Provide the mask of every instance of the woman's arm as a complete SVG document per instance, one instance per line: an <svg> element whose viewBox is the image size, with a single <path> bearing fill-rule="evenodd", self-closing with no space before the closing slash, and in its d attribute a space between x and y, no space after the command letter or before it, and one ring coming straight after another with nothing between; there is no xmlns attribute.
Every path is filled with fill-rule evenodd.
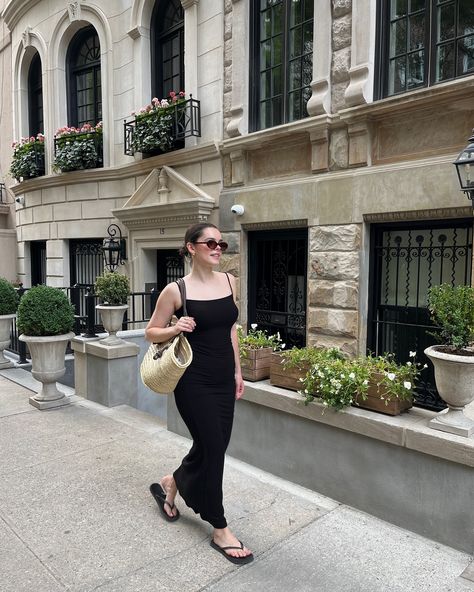
<svg viewBox="0 0 474 592"><path fill-rule="evenodd" d="M145 330L145 339L154 343L160 343L168 340L177 335L182 331L193 332L195 325L194 320L190 317L181 317L175 325L170 327L168 325L172 316L181 305L181 297L177 284L174 282L167 285L161 293L156 304L155 309Z"/></svg>
<svg viewBox="0 0 474 592"><path fill-rule="evenodd" d="M234 324L231 330L231 339L234 352L235 368L235 375L236 391L235 395L236 399L240 399L244 393L244 382L242 378L240 359L237 331L237 324ZM234 276L229 274L234 300L235 303L235 293L236 289Z"/></svg>

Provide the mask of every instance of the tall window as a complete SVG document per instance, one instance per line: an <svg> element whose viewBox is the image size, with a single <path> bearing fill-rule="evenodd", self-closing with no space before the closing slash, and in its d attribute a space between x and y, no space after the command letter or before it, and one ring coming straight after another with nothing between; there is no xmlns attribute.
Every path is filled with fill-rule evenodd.
<svg viewBox="0 0 474 592"><path fill-rule="evenodd" d="M28 98L29 120L29 132L30 136L35 136L39 133L44 133L43 112L42 76L41 60L38 53L35 53L30 65L28 75Z"/></svg>
<svg viewBox="0 0 474 592"><path fill-rule="evenodd" d="M180 0L165 0L160 2L156 2L152 17L151 30L152 44L151 42L152 60L152 95L160 98L166 98L171 91L178 92L184 90L184 12Z"/></svg>
<svg viewBox="0 0 474 592"><path fill-rule="evenodd" d="M70 43L67 56L69 93L70 100L69 107L69 125L80 127L87 122L95 126L102 118L101 81L100 48L98 36L93 27L87 27L78 32Z"/></svg>
<svg viewBox="0 0 474 592"><path fill-rule="evenodd" d="M474 0L379 0L379 34L380 44L378 92L379 97L389 96L474 73Z"/></svg>
<svg viewBox="0 0 474 592"><path fill-rule="evenodd" d="M253 57L252 62L250 103L252 107L251 126L254 130L266 128L307 117L306 105L311 95L310 85L312 78L314 0L253 0L251 42Z"/></svg>

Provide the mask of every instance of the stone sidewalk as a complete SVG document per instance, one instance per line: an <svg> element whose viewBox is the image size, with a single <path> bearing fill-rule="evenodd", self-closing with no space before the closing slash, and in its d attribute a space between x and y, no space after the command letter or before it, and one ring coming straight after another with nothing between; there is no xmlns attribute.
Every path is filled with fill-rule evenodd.
<svg viewBox="0 0 474 592"><path fill-rule="evenodd" d="M289 591L296 592L474 592L474 569L470 556L401 529L229 458L226 467L224 486L226 514L231 527L254 552L256 561L242 568L233 565L208 546L211 529L178 499L182 519L175 523L164 522L147 486L175 467L189 447L189 441L171 433L155 418L125 406L108 409L75 396L70 406L51 411L39 411L27 403L31 392L21 385L21 370L0 371L0 427L1 473L0 504L0 592L135 592L191 592L201 590L217 592Z"/></svg>

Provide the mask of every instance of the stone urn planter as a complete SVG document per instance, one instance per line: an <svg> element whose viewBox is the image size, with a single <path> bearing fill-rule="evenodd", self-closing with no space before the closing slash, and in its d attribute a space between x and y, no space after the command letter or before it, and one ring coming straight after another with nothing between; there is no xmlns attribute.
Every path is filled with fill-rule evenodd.
<svg viewBox="0 0 474 592"><path fill-rule="evenodd" d="M10 335L11 331L12 321L16 316L16 314L7 314L3 315L0 315L0 369L10 368L14 366L14 364L4 356L4 351L10 343Z"/></svg>
<svg viewBox="0 0 474 592"><path fill-rule="evenodd" d="M430 346L424 352L434 365L436 385L440 396L448 405L448 411L439 413L435 418L430 421L429 427L467 437L471 436L474 432L474 422L464 414L464 408L474 400L474 350L472 356L447 353L442 350L442 346Z"/></svg>
<svg viewBox="0 0 474 592"><path fill-rule="evenodd" d="M264 347L257 349L248 349L246 352L246 356L240 358L241 364L242 376L245 380L256 381L268 379L270 375L270 366L271 356L273 351L272 347Z"/></svg>
<svg viewBox="0 0 474 592"><path fill-rule="evenodd" d="M110 305L97 305L96 308L100 313L101 318L104 328L109 335L105 338L101 339L100 343L109 346L114 346L123 344L124 340L116 335L117 331L121 330L125 312L128 308L128 305L108 306Z"/></svg>
<svg viewBox="0 0 474 592"><path fill-rule="evenodd" d="M30 398L30 403L39 409L43 410L68 404L69 400L62 391L58 389L56 383L65 373L65 354L68 341L74 337L74 333L70 332L62 335L46 336L28 336L23 334L19 336L20 340L26 343L30 352L32 361L32 374L35 379L42 383L42 390L36 395Z"/></svg>

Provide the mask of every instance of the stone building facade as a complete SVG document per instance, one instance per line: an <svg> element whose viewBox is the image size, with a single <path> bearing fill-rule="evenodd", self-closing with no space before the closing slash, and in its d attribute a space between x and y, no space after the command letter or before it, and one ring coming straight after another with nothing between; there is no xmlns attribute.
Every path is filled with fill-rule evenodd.
<svg viewBox="0 0 474 592"><path fill-rule="evenodd" d="M18 241L18 275L28 286L31 281L31 245L39 240L46 244L46 280L55 286L71 283L70 242L101 238L110 222L118 222L127 240L126 270L136 291L157 282L157 263L161 252L177 249L186 227L194 221L207 219L219 224L230 246L222 264L239 278L241 320L283 332L288 343L335 345L352 354L372 350L423 348L427 289L436 282L472 283L472 207L459 190L452 162L468 139L474 120L474 9L459 0L448 0L443 8L436 3L365 0L266 0L182 0L185 91L201 101L201 136L188 138L183 148L147 158L123 155L123 120L154 95L153 80L162 67L153 60L155 9L172 3L144 0L117 2L8 1L2 9L4 60L11 63L11 77L1 89L5 107L12 109L11 127L2 119L2 134L9 140L27 133L27 70L36 51L42 59L46 176L15 184L7 180L12 196L24 198L24 204L15 206ZM67 48L77 31L92 25L100 41L104 135L104 167L91 170L59 174L51 169L54 130L68 122ZM9 143L2 143L1 162L4 179L8 169ZM230 211L235 203L244 206L243 216ZM403 341L405 326L417 329Z"/></svg>

